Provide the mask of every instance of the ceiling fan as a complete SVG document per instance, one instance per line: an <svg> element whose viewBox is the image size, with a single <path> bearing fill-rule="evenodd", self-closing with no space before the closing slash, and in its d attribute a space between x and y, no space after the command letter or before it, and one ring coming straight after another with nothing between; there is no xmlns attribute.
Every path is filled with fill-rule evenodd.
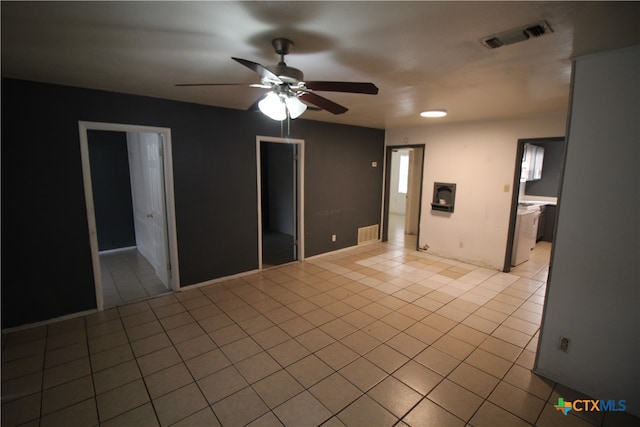
<svg viewBox="0 0 640 427"><path fill-rule="evenodd" d="M314 109L326 110L334 114L342 114L346 112L347 108L315 93L315 91L323 91L368 94L374 95L378 93L378 89L373 83L334 81L304 81L304 75L299 69L287 66L283 57L288 54L292 41L285 38L275 38L271 41L276 53L280 55L280 62L274 66L266 66L244 59L232 57L232 59L259 74L261 78L261 83L247 85L256 88L269 89L267 93L256 100L248 110L254 110L258 109L268 116L275 120L294 119L300 116L307 108L308 104ZM178 84L175 86L246 86L245 84L207 83L193 83L189 84Z"/></svg>

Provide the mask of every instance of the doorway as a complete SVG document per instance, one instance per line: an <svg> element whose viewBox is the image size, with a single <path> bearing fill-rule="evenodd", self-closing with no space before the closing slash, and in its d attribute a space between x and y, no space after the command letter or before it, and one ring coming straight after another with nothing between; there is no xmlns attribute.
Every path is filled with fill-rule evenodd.
<svg viewBox="0 0 640 427"><path fill-rule="evenodd" d="M399 246L417 250L419 243L420 219L421 211L424 151L424 145L409 145L407 146L388 146L386 151L384 224L382 241L388 241Z"/></svg>
<svg viewBox="0 0 640 427"><path fill-rule="evenodd" d="M560 187L564 170L565 137L522 139L518 141L514 174L513 191L507 246L503 272L514 271L530 277L537 275L544 280L548 271L555 231L557 207L560 200Z"/></svg>
<svg viewBox="0 0 640 427"><path fill-rule="evenodd" d="M304 259L303 250L303 200L304 192L303 177L304 141L285 138L273 138L257 136L258 200L259 213L258 218L258 239L259 269L266 268Z"/></svg>
<svg viewBox="0 0 640 427"><path fill-rule="evenodd" d="M175 226L170 129L102 123L80 122L79 124L84 182L97 304L98 310L178 289L179 285Z"/></svg>

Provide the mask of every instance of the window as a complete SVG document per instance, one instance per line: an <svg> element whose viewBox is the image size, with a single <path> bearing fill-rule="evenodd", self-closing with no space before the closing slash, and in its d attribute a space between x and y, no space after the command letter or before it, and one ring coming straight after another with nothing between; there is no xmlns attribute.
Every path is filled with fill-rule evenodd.
<svg viewBox="0 0 640 427"><path fill-rule="evenodd" d="M399 170L398 193L405 194L407 193L408 185L409 154L400 154Z"/></svg>

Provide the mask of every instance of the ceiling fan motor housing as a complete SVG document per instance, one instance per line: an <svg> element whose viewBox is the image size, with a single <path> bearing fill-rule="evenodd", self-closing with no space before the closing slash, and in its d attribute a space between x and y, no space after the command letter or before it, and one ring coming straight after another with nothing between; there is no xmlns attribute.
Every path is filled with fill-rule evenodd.
<svg viewBox="0 0 640 427"><path fill-rule="evenodd" d="M291 84L296 84L300 82L304 81L304 77L303 73L298 68L290 67L283 63L281 63L275 66L271 66L265 67L270 71L279 77L283 82Z"/></svg>
<svg viewBox="0 0 640 427"><path fill-rule="evenodd" d="M281 56L281 60L276 66L270 67L266 67L267 69L279 77L285 83L295 84L304 80L304 74L298 69L287 66L284 60L284 56L288 54L290 50L290 46L294 43L289 39L280 37L272 40L272 45L274 48L276 53Z"/></svg>
<svg viewBox="0 0 640 427"><path fill-rule="evenodd" d="M293 46L293 42L289 39L281 37L272 40L272 45L277 53L282 56L286 55L289 53L289 49L292 44Z"/></svg>

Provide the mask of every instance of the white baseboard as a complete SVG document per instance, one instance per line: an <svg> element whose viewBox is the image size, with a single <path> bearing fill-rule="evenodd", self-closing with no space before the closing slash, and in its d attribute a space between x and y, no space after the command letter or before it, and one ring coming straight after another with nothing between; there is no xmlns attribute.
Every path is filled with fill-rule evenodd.
<svg viewBox="0 0 640 427"><path fill-rule="evenodd" d="M327 256L340 253L360 247L367 246L367 245L380 242L380 239L376 240L374 240L363 243L358 245L358 244L351 246L339 249L332 251L319 254L309 257L305 258L305 261L313 260L321 258Z"/></svg>
<svg viewBox="0 0 640 427"><path fill-rule="evenodd" d="M132 250L137 248L137 246L131 246L129 247L117 248L108 250L100 251L99 252L100 255L110 254L127 251Z"/></svg>
<svg viewBox="0 0 640 427"><path fill-rule="evenodd" d="M188 290L206 286L216 284L222 282L244 277L255 274L260 272L262 270L256 269L251 271L241 272L236 274L213 279L207 281L185 286L180 286L179 291L188 291Z"/></svg>
<svg viewBox="0 0 640 427"><path fill-rule="evenodd" d="M24 330L47 325L57 323L63 321L85 316L91 314L97 313L98 312L97 308L69 314L42 321L31 323L9 328L2 329L2 334L10 333Z"/></svg>

